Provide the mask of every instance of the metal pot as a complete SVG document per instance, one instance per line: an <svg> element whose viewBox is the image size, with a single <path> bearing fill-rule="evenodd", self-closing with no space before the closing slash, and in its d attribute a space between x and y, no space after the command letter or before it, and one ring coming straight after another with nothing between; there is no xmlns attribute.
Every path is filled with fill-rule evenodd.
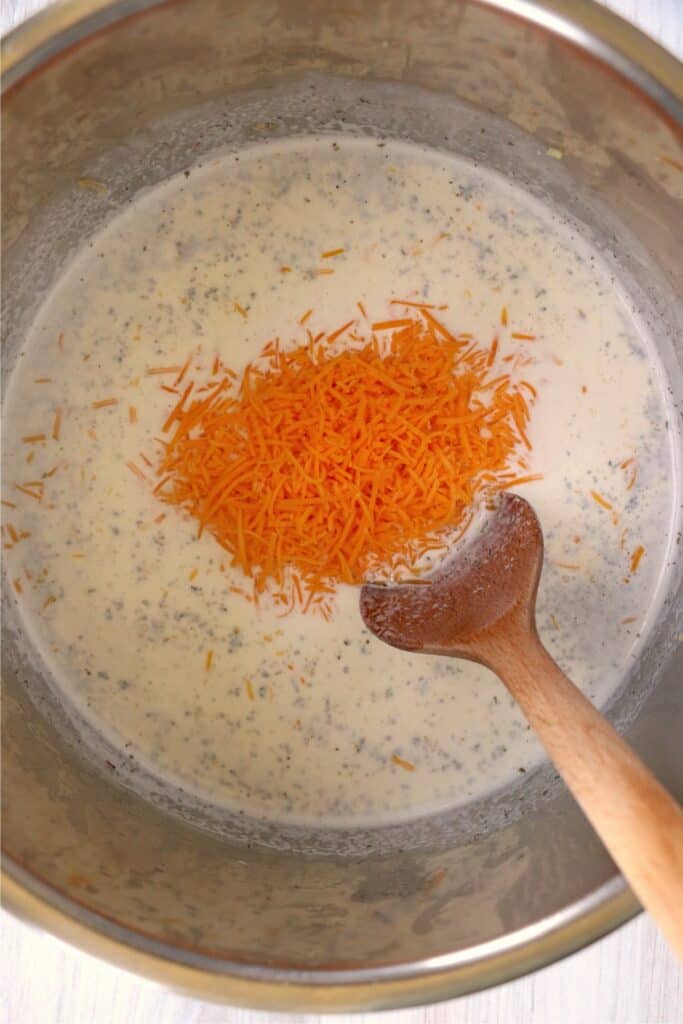
<svg viewBox="0 0 683 1024"><path fill-rule="evenodd" d="M146 0L73 0L53 6L6 39L4 139L4 244L6 365L68 252L141 188L158 182L219 145L326 127L371 130L456 150L505 174L566 209L609 255L654 331L674 395L681 401L682 324L675 294L683 264L681 131L683 86L680 66L666 53L613 16L583 0L460 2L453 0L354 0L350 8L317 0L271 0L255 5L232 0L177 0L156 6ZM4 644L4 890L7 907L91 952L195 994L269 1009L330 1010L389 1007L441 999L497 983L553 961L614 928L636 912L637 905L583 817L547 766L519 786L460 812L390 829L321 833L234 826L195 809L142 799L114 759L101 764L63 714L33 660L7 600ZM664 608L608 712L643 757L679 796L683 794L683 606L681 561L673 569Z"/></svg>

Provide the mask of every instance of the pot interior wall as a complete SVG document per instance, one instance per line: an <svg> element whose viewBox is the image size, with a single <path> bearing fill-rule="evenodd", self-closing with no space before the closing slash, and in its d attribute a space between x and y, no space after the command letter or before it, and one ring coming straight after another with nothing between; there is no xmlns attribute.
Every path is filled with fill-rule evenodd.
<svg viewBox="0 0 683 1024"><path fill-rule="evenodd" d="M214 149L303 132L341 130L406 139L456 152L501 172L565 210L602 249L655 336L676 397L680 400L681 323L673 291L683 258L678 201L683 191L676 140L665 114L624 80L558 38L486 6L429 0L355 4L354 15L321 2L292 0L247 6L232 0L195 0L158 6L114 24L34 68L6 94L4 121L4 340L8 372L35 309L75 248L138 192L192 165ZM614 869L582 817L548 768L514 789L458 813L388 830L319 834L244 826L158 789L154 802L140 798L134 773L94 759L88 742L64 716L27 645L8 599L4 643L4 836L8 865L74 914L139 946L162 943L166 954L189 962L199 954L210 962L317 970L402 963L462 951L560 913L613 878ZM674 565L662 614L610 711L653 767L674 789L683 787L682 719L681 566Z"/></svg>

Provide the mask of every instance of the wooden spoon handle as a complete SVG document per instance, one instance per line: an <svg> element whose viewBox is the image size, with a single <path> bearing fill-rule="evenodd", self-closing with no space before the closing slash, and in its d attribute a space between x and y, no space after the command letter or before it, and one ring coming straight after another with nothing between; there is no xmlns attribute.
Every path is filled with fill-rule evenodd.
<svg viewBox="0 0 683 1024"><path fill-rule="evenodd" d="M566 783L644 907L652 914L672 947L683 961L683 809L552 659L534 632L514 643L506 642L490 661L519 705Z"/></svg>

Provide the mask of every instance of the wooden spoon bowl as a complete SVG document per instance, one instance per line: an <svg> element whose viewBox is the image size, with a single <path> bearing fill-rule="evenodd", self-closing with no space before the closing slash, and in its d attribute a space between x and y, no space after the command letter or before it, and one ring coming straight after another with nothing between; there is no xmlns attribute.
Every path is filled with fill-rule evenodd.
<svg viewBox="0 0 683 1024"><path fill-rule="evenodd" d="M500 498L495 513L489 516L477 534L438 570L418 584L366 585L362 587L360 606L364 621L378 637L392 646L407 650L461 657L481 662L495 669L486 653L499 630L507 630L518 617L524 629L533 629L534 607L543 560L543 537L539 521L531 505L519 496L505 492Z"/></svg>

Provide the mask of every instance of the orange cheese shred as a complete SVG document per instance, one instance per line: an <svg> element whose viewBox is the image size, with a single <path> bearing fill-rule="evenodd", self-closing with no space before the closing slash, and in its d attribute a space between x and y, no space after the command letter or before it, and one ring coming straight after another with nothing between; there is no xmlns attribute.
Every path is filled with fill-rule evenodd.
<svg viewBox="0 0 683 1024"><path fill-rule="evenodd" d="M25 495L38 501L42 501L42 489L39 489L37 493L31 486L22 484L15 484L15 489Z"/></svg>
<svg viewBox="0 0 683 1024"><path fill-rule="evenodd" d="M148 368L145 375L150 376L170 374L180 374L183 370L183 365L171 365L169 366L164 366Z"/></svg>
<svg viewBox="0 0 683 1024"><path fill-rule="evenodd" d="M61 408L56 408L53 422L52 435L53 440L59 441L61 436L62 412Z"/></svg>
<svg viewBox="0 0 683 1024"><path fill-rule="evenodd" d="M141 469L131 460L125 462L128 469L141 480L146 481L147 478Z"/></svg>
<svg viewBox="0 0 683 1024"><path fill-rule="evenodd" d="M632 574L636 572L643 556L645 553L645 549L643 545L638 545L631 556L630 567L630 571Z"/></svg>
<svg viewBox="0 0 683 1024"><path fill-rule="evenodd" d="M414 771L416 766L411 762L395 754L391 756L391 760L396 766L400 767L405 770L410 771Z"/></svg>
<svg viewBox="0 0 683 1024"><path fill-rule="evenodd" d="M600 494L594 490L590 490L590 495L595 502L599 505L606 510L613 510L613 505L606 499Z"/></svg>

